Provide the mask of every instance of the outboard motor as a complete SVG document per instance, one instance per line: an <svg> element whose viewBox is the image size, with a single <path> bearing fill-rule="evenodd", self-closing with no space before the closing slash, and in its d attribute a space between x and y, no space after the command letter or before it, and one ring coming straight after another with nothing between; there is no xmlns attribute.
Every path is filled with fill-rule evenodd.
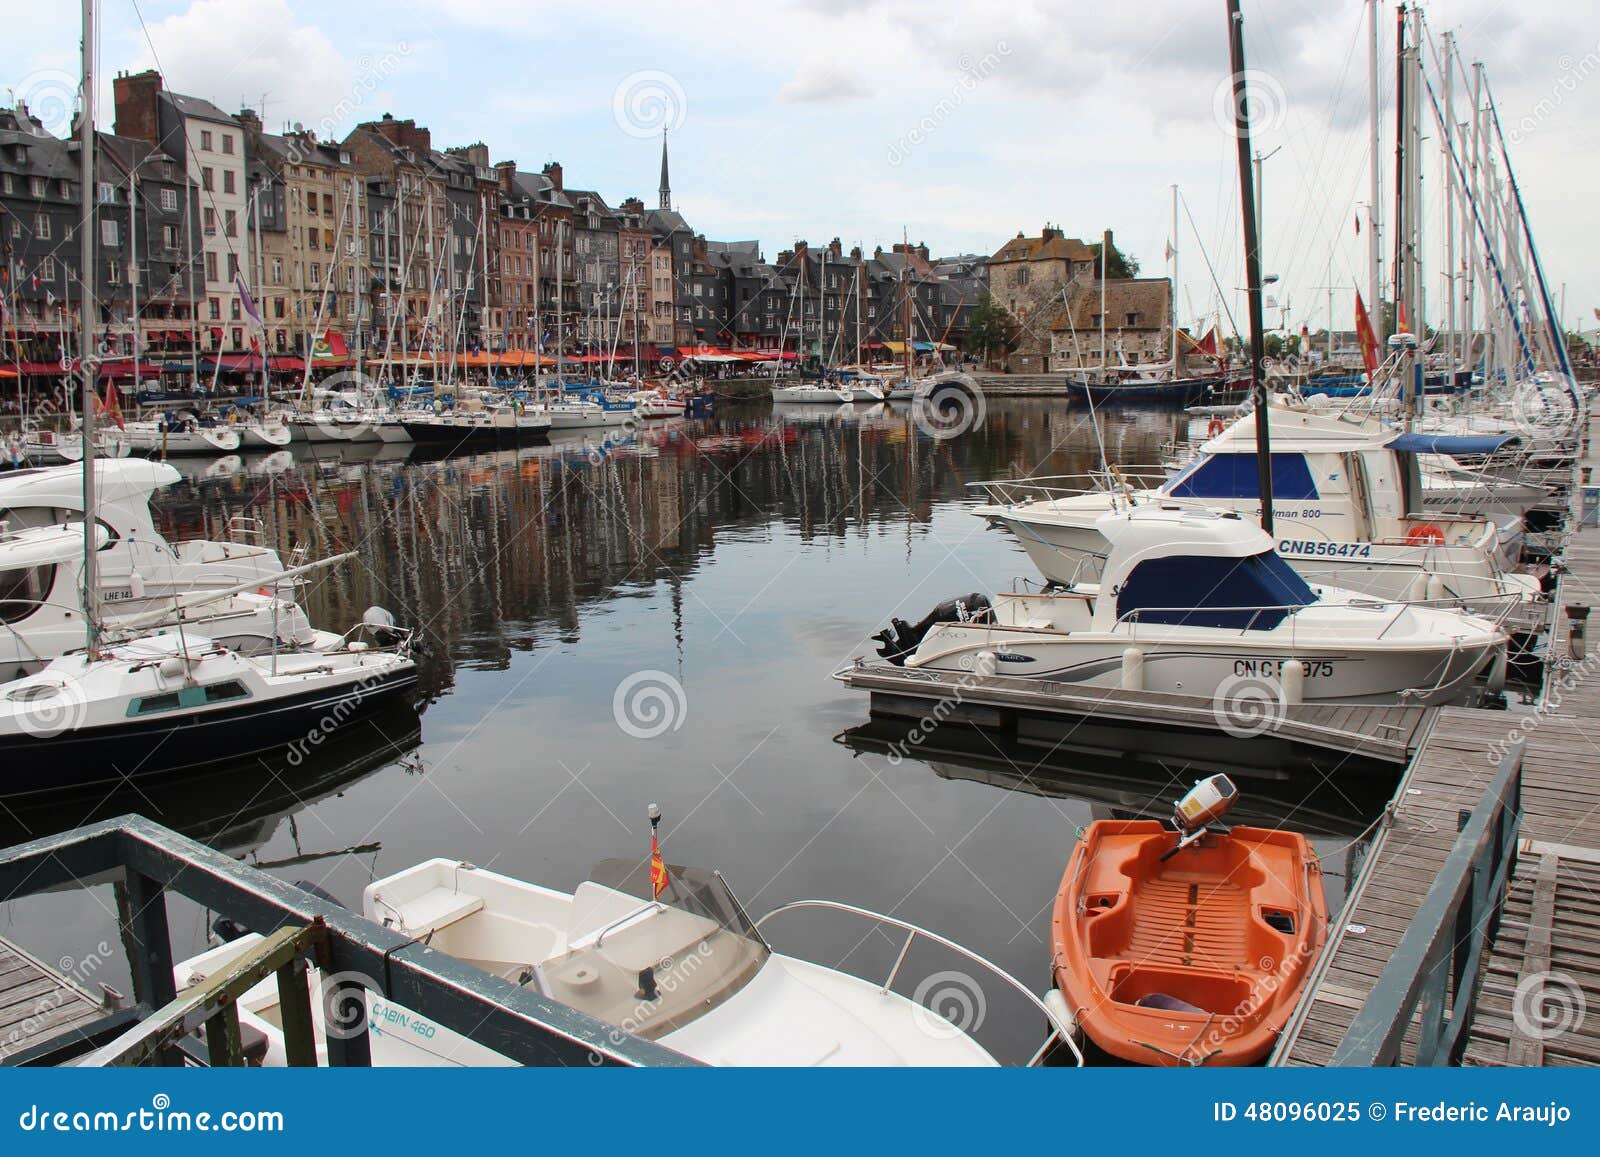
<svg viewBox="0 0 1600 1157"><path fill-rule="evenodd" d="M1179 833L1179 841L1160 858L1164 861L1205 836L1211 825L1216 823L1233 807L1238 797L1238 790L1229 777L1223 774L1216 774L1196 782L1193 788L1175 804L1172 823Z"/></svg>
<svg viewBox="0 0 1600 1157"><path fill-rule="evenodd" d="M363 613L362 624L380 646L386 647L399 645L405 640L407 632L397 626L394 615L381 606L371 606Z"/></svg>
<svg viewBox="0 0 1600 1157"><path fill-rule="evenodd" d="M890 627L871 636L881 644L878 650L879 655L895 665L903 665L906 656L915 651L931 627L937 623L983 623L991 620L991 604L985 595L976 592L941 602L924 618L914 625L898 618L892 619Z"/></svg>
<svg viewBox="0 0 1600 1157"><path fill-rule="evenodd" d="M225 943L230 943L246 935L250 930L225 916L218 916L212 923L211 930L218 940ZM337 898L314 882L303 880L293 882L295 886L337 907L346 907Z"/></svg>

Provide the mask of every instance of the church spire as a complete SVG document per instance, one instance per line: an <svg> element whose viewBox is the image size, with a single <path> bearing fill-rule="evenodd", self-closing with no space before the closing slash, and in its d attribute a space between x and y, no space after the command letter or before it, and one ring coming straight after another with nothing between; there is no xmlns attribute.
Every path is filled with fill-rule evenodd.
<svg viewBox="0 0 1600 1157"><path fill-rule="evenodd" d="M671 210L671 196L668 163L667 138L667 130L663 127L659 193L659 209L666 210Z"/></svg>

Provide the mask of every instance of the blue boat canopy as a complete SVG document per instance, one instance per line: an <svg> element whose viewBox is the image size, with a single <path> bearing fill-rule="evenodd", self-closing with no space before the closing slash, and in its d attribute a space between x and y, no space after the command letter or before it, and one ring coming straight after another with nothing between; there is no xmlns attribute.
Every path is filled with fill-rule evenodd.
<svg viewBox="0 0 1600 1157"><path fill-rule="evenodd" d="M1433 435L1418 433L1406 433L1398 436L1386 445L1388 449L1404 453L1421 453L1447 455L1485 455L1494 453L1507 443L1514 440L1515 435Z"/></svg>

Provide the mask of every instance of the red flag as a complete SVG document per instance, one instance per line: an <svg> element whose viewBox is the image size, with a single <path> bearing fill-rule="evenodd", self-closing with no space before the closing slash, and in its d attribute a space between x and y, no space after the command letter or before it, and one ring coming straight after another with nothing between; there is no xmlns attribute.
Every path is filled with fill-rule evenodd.
<svg viewBox="0 0 1600 1157"><path fill-rule="evenodd" d="M126 426L124 416L120 405L119 392L114 381L107 379L105 409L119 428L125 430Z"/></svg>
<svg viewBox="0 0 1600 1157"><path fill-rule="evenodd" d="M1404 301L1400 301L1397 307L1397 326L1398 332L1405 333L1411 333L1410 326Z"/></svg>
<svg viewBox="0 0 1600 1157"><path fill-rule="evenodd" d="M652 898L658 898L669 885L669 880L666 866L660 852L657 833L652 829L650 867L650 874L653 892Z"/></svg>
<svg viewBox="0 0 1600 1157"><path fill-rule="evenodd" d="M1377 340L1370 318L1358 289L1355 295L1356 330L1365 369L1370 379L1376 372L1379 362Z"/></svg>

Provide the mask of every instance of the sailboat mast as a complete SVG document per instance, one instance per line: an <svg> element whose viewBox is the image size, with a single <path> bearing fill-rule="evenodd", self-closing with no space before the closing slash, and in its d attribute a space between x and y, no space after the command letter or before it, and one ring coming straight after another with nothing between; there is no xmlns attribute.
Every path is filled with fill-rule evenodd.
<svg viewBox="0 0 1600 1157"><path fill-rule="evenodd" d="M95 260L93 221L95 200L94 169L95 129L94 45L95 41L93 0L82 0L82 79L80 123L80 194L82 213L79 231L81 284L79 369L82 381L81 404L81 430L83 455L84 549L83 578L87 652L91 660L98 656L98 575L94 437L97 363L91 354L94 348Z"/></svg>
<svg viewBox="0 0 1600 1157"><path fill-rule="evenodd" d="M1379 80L1380 50L1379 21L1381 0L1369 0L1369 142L1370 151L1369 174L1368 234L1369 286L1368 301L1371 309L1377 316L1377 339L1381 347L1387 336L1383 331L1382 290L1381 210L1380 113Z"/></svg>
<svg viewBox="0 0 1600 1157"><path fill-rule="evenodd" d="M1257 452L1258 483L1261 502L1260 522L1263 530L1270 535L1273 531L1273 511L1268 392L1263 374L1264 350L1262 279L1250 141L1242 15L1239 0L1227 0L1235 125L1243 222L1250 337L1251 376Z"/></svg>
<svg viewBox="0 0 1600 1157"><path fill-rule="evenodd" d="M1179 272L1178 217L1178 187L1175 182L1172 186L1172 282L1169 306L1169 318L1171 329L1172 375L1176 379L1179 375L1179 343L1178 328Z"/></svg>

